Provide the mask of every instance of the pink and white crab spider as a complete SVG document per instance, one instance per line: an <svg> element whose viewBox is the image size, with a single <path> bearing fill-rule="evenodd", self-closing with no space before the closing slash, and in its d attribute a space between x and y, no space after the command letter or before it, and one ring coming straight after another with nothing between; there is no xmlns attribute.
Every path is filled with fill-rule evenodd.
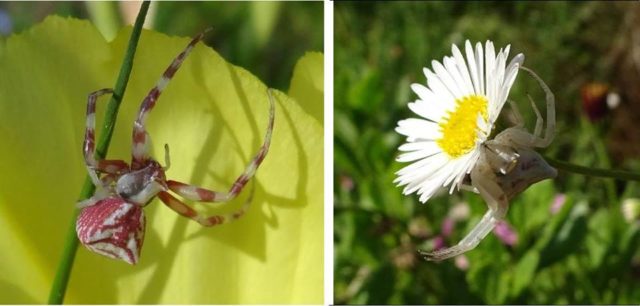
<svg viewBox="0 0 640 306"><path fill-rule="evenodd" d="M418 251L427 260L438 261L459 255L475 248L493 229L497 223L504 218L508 209L509 201L531 185L545 179L553 178L557 175L557 171L546 163L544 159L532 149L547 147L552 141L555 131L555 101L553 94L545 83L532 71L525 67L519 67L532 75L538 82L546 94L547 124L544 137L540 137L543 121L539 111L531 99L531 103L537 118L533 134L529 133L524 127L524 122L513 101L509 101L513 109L517 122L516 126L505 129L493 139L485 142L480 157L471 172L465 179L463 189L479 193L486 202L489 208L478 224L455 246L431 252Z"/></svg>
<svg viewBox="0 0 640 306"><path fill-rule="evenodd" d="M95 121L96 101L99 96L112 93L112 89L103 89L92 93L88 96L86 126L83 153L89 174L97 190L91 198L77 203L82 210L77 220L76 229L80 242L92 251L116 259L120 259L130 264L137 264L144 238L145 218L142 208L148 204L157 196L168 207L183 216L191 219L204 226L215 226L233 221L244 215L250 205L251 197L236 211L225 215L203 216L167 192L171 191L186 199L201 202L226 202L235 198L244 188L266 156L269 148L274 122L275 105L270 90L267 91L270 105L268 125L262 146L243 172L235 181L228 192L218 192L167 179L164 174L169 168L169 145L165 145L165 167L149 156L150 137L145 128L145 120L155 105L159 96L187 56L204 35L206 30L194 38L166 69L160 79L143 100L133 127L132 161L130 167L124 160L96 160L94 156L95 144Z"/></svg>

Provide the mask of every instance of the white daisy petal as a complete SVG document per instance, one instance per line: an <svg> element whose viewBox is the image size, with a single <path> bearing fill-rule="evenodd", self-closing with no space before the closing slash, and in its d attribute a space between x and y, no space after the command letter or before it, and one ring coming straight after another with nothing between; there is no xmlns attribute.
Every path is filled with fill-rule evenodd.
<svg viewBox="0 0 640 306"><path fill-rule="evenodd" d="M405 194L408 193L412 193L418 191L418 194L422 194L427 188L430 194L434 192L440 187L440 182L442 179L442 174L443 170L446 174L447 167L446 169L447 163L443 163L439 164L436 164L428 169L425 169L425 171L419 175L414 177L404 189Z"/></svg>
<svg viewBox="0 0 640 306"><path fill-rule="evenodd" d="M432 101L433 103L437 103L436 97L434 93L426 87L424 85L415 83L410 86L413 91L417 94L420 99L426 102L428 102Z"/></svg>
<svg viewBox="0 0 640 306"><path fill-rule="evenodd" d="M525 58L523 54L519 53L521 54L516 55L507 66L505 70L505 77L503 83L503 87L507 89L507 93L513 83L514 82L520 67L522 67Z"/></svg>
<svg viewBox="0 0 640 306"><path fill-rule="evenodd" d="M474 93L473 88L470 83L468 84L464 81L464 77L461 75L456 63L455 59L451 57L444 57L444 65L447 71L449 71L451 76L456 84L458 84L458 87L460 96L466 96Z"/></svg>
<svg viewBox="0 0 640 306"><path fill-rule="evenodd" d="M502 85L502 89L506 92L508 93L510 89L514 82L518 72L521 65L520 63L514 63L514 66L506 70L506 74ZM504 98L506 99L506 95Z"/></svg>
<svg viewBox="0 0 640 306"><path fill-rule="evenodd" d="M444 104L431 101L426 101L418 100L408 104L409 109L418 115L428 120L436 123L440 121L445 114L447 109L444 108Z"/></svg>
<svg viewBox="0 0 640 306"><path fill-rule="evenodd" d="M447 88L437 75L427 68L424 68L423 71L427 79L427 83L429 87L436 96L444 103L450 107L454 106L455 97L451 91Z"/></svg>
<svg viewBox="0 0 640 306"><path fill-rule="evenodd" d="M458 87L456 83L445 67L439 62L434 60L432 63L433 72L434 71L438 77L452 94L455 97L459 97L464 95L462 91Z"/></svg>
<svg viewBox="0 0 640 306"><path fill-rule="evenodd" d="M495 95L494 91L495 87L495 79L493 78L495 71L495 61L496 57L494 47L492 42L488 41L485 44L485 68L486 66L485 73L485 94L490 102L495 100Z"/></svg>
<svg viewBox="0 0 640 306"><path fill-rule="evenodd" d="M471 155L468 160L464 161L461 166L459 173L457 173L455 178L451 185L450 192L451 194L455 187L459 189L466 175L470 173L477 160L478 160L480 151L479 150L475 150Z"/></svg>
<svg viewBox="0 0 640 306"><path fill-rule="evenodd" d="M505 59L509 57L508 56L510 51L510 46L509 44L505 47L504 51L504 55Z"/></svg>
<svg viewBox="0 0 640 306"><path fill-rule="evenodd" d="M498 54L494 66L493 73L492 73L494 81L493 80L492 89L493 99L495 103L493 108L490 111L489 117L493 118L495 116L496 118L498 113L499 114L504 104L505 100L501 100L501 90L503 82L505 70L505 59L502 50Z"/></svg>
<svg viewBox="0 0 640 306"><path fill-rule="evenodd" d="M524 54L518 54L510 63L505 70L505 74L503 82L500 87L497 101L501 101L495 105L496 109L495 108L490 118L490 122L493 123L497 119L501 109L506 101L509 92L514 82L520 67L524 60Z"/></svg>
<svg viewBox="0 0 640 306"><path fill-rule="evenodd" d="M466 165L465 160L461 159L459 159L450 163L449 168L450 166L451 170L449 174L447 179L442 183L442 187L444 187L452 183L453 181Z"/></svg>
<svg viewBox="0 0 640 306"><path fill-rule="evenodd" d="M432 167L435 165L441 165L447 162L447 157L442 154L437 154L432 156L416 162L405 167L396 172L398 176L397 181L402 182L398 185L404 185L407 178L414 178L419 176L423 173L425 169Z"/></svg>
<svg viewBox="0 0 640 306"><path fill-rule="evenodd" d="M397 159L396 160L400 162L408 162L413 161L431 156L440 152L441 151L438 147L434 145L433 147L428 147L424 149L414 151L406 153L399 155Z"/></svg>
<svg viewBox="0 0 640 306"><path fill-rule="evenodd" d="M420 186L424 186L426 184L434 183L441 186L441 182L438 181L434 176L437 172L443 169L448 171L448 168L450 164L449 158L442 154L438 154L433 156L434 157L428 158L430 163L423 164L420 168L419 166L419 171L407 171L403 176L404 180L408 183L407 188L411 189L415 187L420 188Z"/></svg>
<svg viewBox="0 0 640 306"><path fill-rule="evenodd" d="M411 118L398 121L398 127L396 128L396 132L416 140L421 139L430 140L438 138L441 134L436 123L421 119Z"/></svg>
<svg viewBox="0 0 640 306"><path fill-rule="evenodd" d="M435 194L437 190L441 188L441 183L446 177L447 171L446 173L446 168L440 168L437 172L433 174L433 179L424 183L420 187L420 189L417 194L420 195L419 200L424 203Z"/></svg>
<svg viewBox="0 0 640 306"><path fill-rule="evenodd" d="M423 172L418 175L413 173L403 178L404 180L403 184L407 184L406 185L403 190L405 194L412 193L418 191L418 194L422 193L425 186L435 185L435 188L431 188L435 192L440 186L440 180L436 179L437 175L439 178L439 173L448 173L448 168L447 170L448 164L446 163L433 163L430 167L424 168Z"/></svg>
<svg viewBox="0 0 640 306"><path fill-rule="evenodd" d="M473 83L470 77L469 70L463 57L460 51L456 45L452 45L452 51L453 57L456 63L457 68L465 84L467 91L465 94L471 94L475 92Z"/></svg>
<svg viewBox="0 0 640 306"><path fill-rule="evenodd" d="M511 66L512 67L517 64L520 66L523 64L525 57L522 53L520 53L513 58L507 67L507 70L509 70Z"/></svg>
<svg viewBox="0 0 640 306"><path fill-rule="evenodd" d="M399 151L407 152L421 150L425 150L433 148L437 148L437 145L432 141L417 141L415 142L405 143L398 148Z"/></svg>
<svg viewBox="0 0 640 306"><path fill-rule="evenodd" d="M495 92L497 97L497 91L502 85L504 80L505 70L506 61L506 57L503 51L501 49L498 54L495 66L494 77L496 81L495 83L495 87L494 91Z"/></svg>
<svg viewBox="0 0 640 306"><path fill-rule="evenodd" d="M479 41L476 45L475 62L476 60L478 78L479 82L479 86L480 92L477 92L477 94L481 94L486 95L484 76L484 60L482 44Z"/></svg>
<svg viewBox="0 0 640 306"><path fill-rule="evenodd" d="M420 100L414 102L413 105L408 106L417 114L432 121L439 121L446 110L450 107L450 103L445 102L442 98L434 94L431 90L424 86L420 84L411 84L412 89L420 98ZM411 108L413 107L417 109Z"/></svg>
<svg viewBox="0 0 640 306"><path fill-rule="evenodd" d="M396 159L396 161L401 162L410 162L428 157L433 155L434 153L433 152L425 151L416 151L412 152L406 153L399 155Z"/></svg>
<svg viewBox="0 0 640 306"><path fill-rule="evenodd" d="M473 82L474 89L476 94L483 94L483 90L481 89L482 85L478 76L479 75L478 71L478 67L473 50L471 43L467 40L465 43L465 48L468 64L469 62L469 72Z"/></svg>

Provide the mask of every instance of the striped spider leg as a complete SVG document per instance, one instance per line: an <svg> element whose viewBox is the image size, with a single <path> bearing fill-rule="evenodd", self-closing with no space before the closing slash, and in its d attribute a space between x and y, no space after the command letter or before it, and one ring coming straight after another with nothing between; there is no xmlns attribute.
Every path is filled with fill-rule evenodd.
<svg viewBox="0 0 640 306"><path fill-rule="evenodd" d="M274 121L275 107L271 91L267 91L270 105L269 120L263 144L245 170L236 180L227 193L217 192L166 179L165 173L169 168L169 146L165 145L165 167L149 155L150 137L145 128L146 118L155 105L162 92L193 48L203 37L207 30L192 39L186 47L172 62L142 102L134 124L132 136L132 158L131 165L121 160L111 160L95 159L95 114L97 97L112 93L112 89L103 89L92 93L88 96L86 126L83 152L89 175L97 188L95 194L90 198L79 202L78 207L82 209L76 223L76 229L80 242L92 251L116 259L120 259L130 264L134 264L138 262L144 238L145 218L143 207L147 205L157 196L170 208L181 215L196 221L203 226L214 226L230 222L242 216L250 205L252 194L242 207L234 212L225 215L203 216L170 194L169 190L187 199L202 202L226 202L236 197L253 176L266 156L270 144Z"/></svg>

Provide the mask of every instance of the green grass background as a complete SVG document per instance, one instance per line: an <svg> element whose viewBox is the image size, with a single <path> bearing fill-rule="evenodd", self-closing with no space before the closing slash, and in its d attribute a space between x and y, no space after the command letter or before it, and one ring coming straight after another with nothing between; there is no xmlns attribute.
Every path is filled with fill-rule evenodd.
<svg viewBox="0 0 640 306"><path fill-rule="evenodd" d="M425 262L417 256L416 249L431 249L449 210L457 203L468 203L470 217L455 224L452 235L444 240L449 246L457 243L488 209L479 196L466 192L437 196L424 205L419 204L415 195L403 196L400 188L394 186L395 172L405 165L394 161L403 138L394 131L398 120L414 116L406 105L417 97L410 89L410 83L426 83L421 69L451 53L451 44L492 40L498 48L511 44L511 55L525 53L525 63L544 79L556 96L557 125L555 141L543 154L589 167L616 168L639 172L640 93L637 88L640 83L640 11L637 3L629 2L429 2L336 2L334 15L335 93L334 108L335 302L351 304L447 304L504 303L527 304L640 303L639 220L627 221L620 210L624 200L640 196L637 183L587 177L561 171L557 178L536 184L512 200L507 220L518 235L518 242L510 248L491 233L475 250L466 253L467 267L453 259L440 263ZM621 97L620 106L606 112L600 120L592 121L585 115L580 92L590 82L602 82ZM544 115L544 93L527 73L520 73L510 94L524 114L528 128L532 130L535 117L525 95L531 94ZM567 195L564 206L556 214L549 212L553 199L559 194ZM496 130L509 127L507 105Z"/></svg>

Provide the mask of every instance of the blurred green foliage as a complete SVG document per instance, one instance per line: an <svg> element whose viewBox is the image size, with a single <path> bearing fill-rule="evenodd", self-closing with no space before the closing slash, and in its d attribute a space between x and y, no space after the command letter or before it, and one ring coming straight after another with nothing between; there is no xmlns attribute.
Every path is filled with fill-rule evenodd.
<svg viewBox="0 0 640 306"><path fill-rule="evenodd" d="M323 23L324 19L323 2L219 2L160 1L152 3L148 24L155 30L169 35L192 36L208 27L212 27L213 31L205 37L204 41L223 56L227 60L250 71L271 87L284 91L288 90L290 81L296 61L309 51L323 51ZM122 12L132 7L116 2L62 2L0 2L0 12L8 15L8 26L11 32L18 33L41 21L49 14L79 18L91 19L107 37L113 35L113 27L118 28L127 22ZM3 30L7 25L1 27L7 18L0 14L0 35L10 35ZM136 7L132 16L138 11Z"/></svg>
<svg viewBox="0 0 640 306"><path fill-rule="evenodd" d="M506 220L518 236L517 244L509 246L495 235L488 235L476 249L456 258L439 263L422 261L416 249L430 250L443 239L447 245L454 245L477 223L488 207L479 196L466 192L438 195L424 205L419 204L415 195L404 196L392 182L396 171L406 165L395 162L398 146L405 140L394 131L398 120L416 116L409 111L407 103L417 98L410 88L411 83L426 83L421 69L451 53L451 44L492 40L498 48L511 44L511 55L525 53L525 63L544 79L556 96L557 126L555 139L544 155L591 167L618 168L640 171L639 152L635 143L640 112L640 95L632 84L640 79L640 64L631 60L640 47L633 33L640 33L640 13L637 3L597 2L551 2L336 2L334 16L335 100L334 111L335 299L336 304L480 304L565 304L639 303L640 299L640 222L625 219L621 209L623 199L640 196L639 184L580 176L560 171L558 178L538 183L513 199ZM597 121L590 121L582 108L581 91L592 82L604 83L621 97L621 104ZM531 130L535 119L527 98L530 93L544 114L544 95L533 79L525 73L520 73L509 96L516 101ZM453 233L448 237L442 235L443 220L452 218L454 205L469 208L469 214L455 223ZM498 131L510 126L508 105L499 120Z"/></svg>
<svg viewBox="0 0 640 306"><path fill-rule="evenodd" d="M270 86L282 90L288 90L294 66L297 60L309 51L323 52L323 30L324 18L322 2L190 2L186 5L182 2L163 2L158 2L154 23L155 29L173 35L191 35L208 26L214 27L206 42L233 64L246 68Z"/></svg>

